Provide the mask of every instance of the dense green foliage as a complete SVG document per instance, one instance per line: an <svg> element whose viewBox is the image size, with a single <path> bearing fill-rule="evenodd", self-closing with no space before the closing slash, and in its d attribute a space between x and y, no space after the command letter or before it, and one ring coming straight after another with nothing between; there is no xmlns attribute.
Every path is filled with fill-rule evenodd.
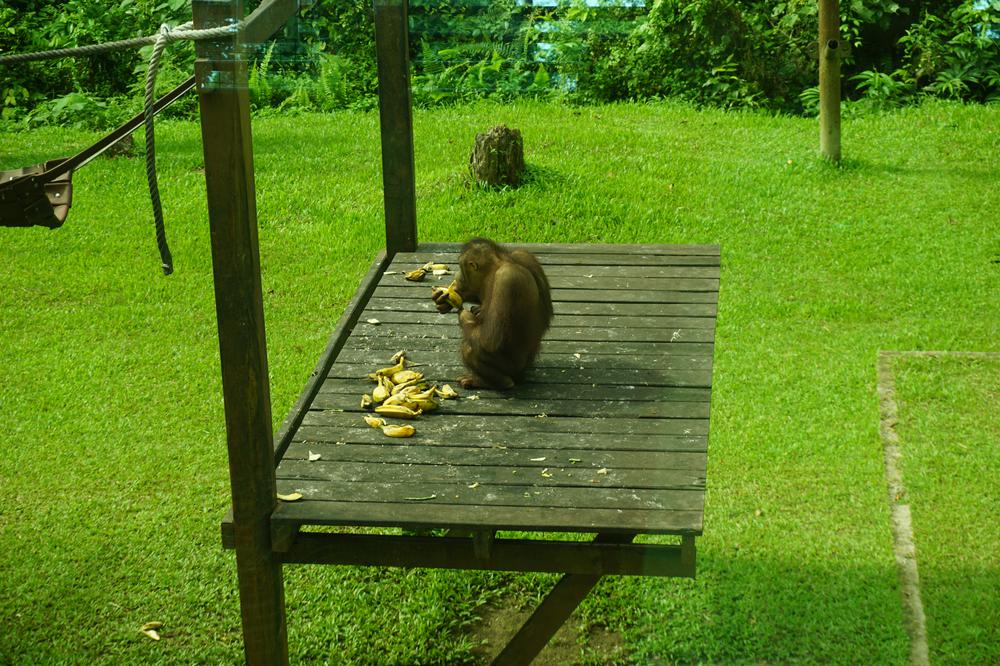
<svg viewBox="0 0 1000 666"><path fill-rule="evenodd" d="M816 0L646 0L646 4L619 0L549 0L527 5L515 0L413 0L410 7L414 102L423 106L481 98L562 97L585 102L673 97L721 107L759 107L795 113L815 111L817 8ZM843 34L853 49L844 66L846 98L863 101L859 108L894 106L925 95L981 102L1000 100L1000 0L846 0L841 3ZM377 88L372 11L369 0L318 0L272 42L254 48L251 90L257 110L328 110L373 107ZM108 125L134 109L147 49L7 68L0 91L1 119L40 124ZM162 21L175 25L190 18L190 0L119 0L113 4L89 0L12 0L0 8L0 53L34 51L152 34ZM194 51L188 43L172 46L162 76L165 86L180 80L190 69ZM190 101L174 114L192 110Z"/></svg>
<svg viewBox="0 0 1000 666"><path fill-rule="evenodd" d="M907 662L879 436L875 365L878 349L997 350L1000 331L1000 242L997 232L1000 108L935 102L844 120L844 163L838 169L817 157L814 119L703 110L670 102L573 107L544 102L483 103L415 111L416 192L421 241L459 241L480 233L504 242L720 243L723 255L705 524L695 581L610 577L569 621L575 627L605 626L618 634L633 664L903 664ZM15 665L237 664L242 659L233 554L220 548L218 524L230 503L200 131L195 122L168 120L158 127L160 186L177 271L167 279L159 269L141 159L99 159L74 175L74 206L63 229L0 229L0 663ZM296 400L339 317L384 239L377 112L347 111L254 122L257 205L271 392L276 428ZM931 495L914 496L918 559L927 580L932 649L940 664L998 664L995 503L967 500L996 497L996 389L942 367L930 384L924 371L900 381L903 447L919 432L923 446L970 445L966 458L922 461ZM483 601L529 604L548 589L555 577L478 572L290 566L285 569L292 664L457 664L470 662ZM500 121L521 129L534 180L518 190L493 192L467 188L466 167L474 134ZM33 163L93 141L97 133L45 127L30 133L0 134L0 170ZM971 518L979 531L942 532L919 513L938 498L948 501L948 516ZM938 414L916 421L939 387L950 388ZM144 638L138 628L150 620L165 622L159 643Z"/></svg>

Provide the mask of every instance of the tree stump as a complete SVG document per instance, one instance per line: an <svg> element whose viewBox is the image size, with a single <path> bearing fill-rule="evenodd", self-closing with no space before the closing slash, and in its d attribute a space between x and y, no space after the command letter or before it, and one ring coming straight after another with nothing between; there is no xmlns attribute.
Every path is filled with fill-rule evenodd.
<svg viewBox="0 0 1000 666"><path fill-rule="evenodd" d="M470 170L473 177L480 185L499 189L504 186L517 187L521 182L525 169L522 137L519 130L509 128L505 125L497 125L487 132L477 134L474 147L470 158Z"/></svg>

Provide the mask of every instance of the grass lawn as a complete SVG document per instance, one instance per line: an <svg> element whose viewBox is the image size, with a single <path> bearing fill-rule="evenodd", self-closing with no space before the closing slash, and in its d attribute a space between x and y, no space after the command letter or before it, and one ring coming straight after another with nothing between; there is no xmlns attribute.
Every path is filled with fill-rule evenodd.
<svg viewBox="0 0 1000 666"><path fill-rule="evenodd" d="M422 241L459 241L477 233L504 241L720 243L723 251L706 516L697 580L609 579L598 587L572 621L583 628L602 626L620 634L627 660L637 663L904 663L908 653L891 544L875 388L878 349L995 350L1000 334L1000 189L1000 108L937 104L844 121L844 164L839 170L817 159L818 127L814 120L704 111L666 104L575 108L533 103L417 112L415 119L418 213ZM199 129L191 122L158 124L160 186L177 273L165 278L159 270L141 160L100 159L75 175L74 206L65 228L0 231L0 663L234 663L242 658L234 557L220 548L218 527L229 493ZM274 420L278 426L297 397L342 310L384 238L376 112L259 120L255 126L258 205ZM551 576L288 566L285 573L292 663L459 663L472 660L474 619L488 601L531 602L549 588ZM516 192L488 193L468 190L463 176L474 134L500 121L520 128L536 179ZM0 170L75 152L95 137L71 130L41 130L32 134L0 136ZM967 575L972 566L996 580L996 561L965 561L934 554L940 581ZM962 622L975 603L960 587L941 608L942 623ZM163 640L154 643L138 632L148 620L164 621ZM583 638L581 660L602 663ZM914 485L918 539L922 513Z"/></svg>
<svg viewBox="0 0 1000 666"><path fill-rule="evenodd" d="M935 664L987 664L1000 662L1000 530L995 517L1000 498L995 472L1000 466L1000 431L995 414L1000 413L1000 359L901 357L893 360L899 409L899 426L902 473L912 511L923 605L926 613L930 659Z"/></svg>

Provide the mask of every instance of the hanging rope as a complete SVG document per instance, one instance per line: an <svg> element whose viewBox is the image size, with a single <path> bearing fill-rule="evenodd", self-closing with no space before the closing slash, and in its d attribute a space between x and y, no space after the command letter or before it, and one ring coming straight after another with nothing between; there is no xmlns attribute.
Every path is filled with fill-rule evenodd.
<svg viewBox="0 0 1000 666"><path fill-rule="evenodd" d="M146 172L154 220L157 247L160 253L162 268L165 275L170 275L173 271L173 264L171 252L167 243L156 170L155 151L154 114L153 108L156 78L162 53L168 42L171 29L163 24L155 40L146 75L144 94L144 124L146 144ZM183 30L190 26L190 23L179 26L178 30Z"/></svg>

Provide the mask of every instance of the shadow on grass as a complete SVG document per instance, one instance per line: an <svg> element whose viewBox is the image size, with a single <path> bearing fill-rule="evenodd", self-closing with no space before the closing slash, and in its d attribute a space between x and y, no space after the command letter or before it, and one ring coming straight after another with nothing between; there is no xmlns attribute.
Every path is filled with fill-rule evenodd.
<svg viewBox="0 0 1000 666"><path fill-rule="evenodd" d="M895 569L886 554L884 565L858 566L845 562L838 565L835 552L824 558L813 555L793 560L764 554L755 556L728 548L725 552L709 550L702 556L696 581L647 580L604 583L601 596L609 614L617 604L623 613L631 613L630 605L639 610L634 625L626 633L626 646L636 655L636 663L742 663L903 664L907 659L909 648L902 622ZM627 597L635 597L636 603L628 604ZM711 534L711 519L705 529ZM625 589L612 591L617 584Z"/></svg>

